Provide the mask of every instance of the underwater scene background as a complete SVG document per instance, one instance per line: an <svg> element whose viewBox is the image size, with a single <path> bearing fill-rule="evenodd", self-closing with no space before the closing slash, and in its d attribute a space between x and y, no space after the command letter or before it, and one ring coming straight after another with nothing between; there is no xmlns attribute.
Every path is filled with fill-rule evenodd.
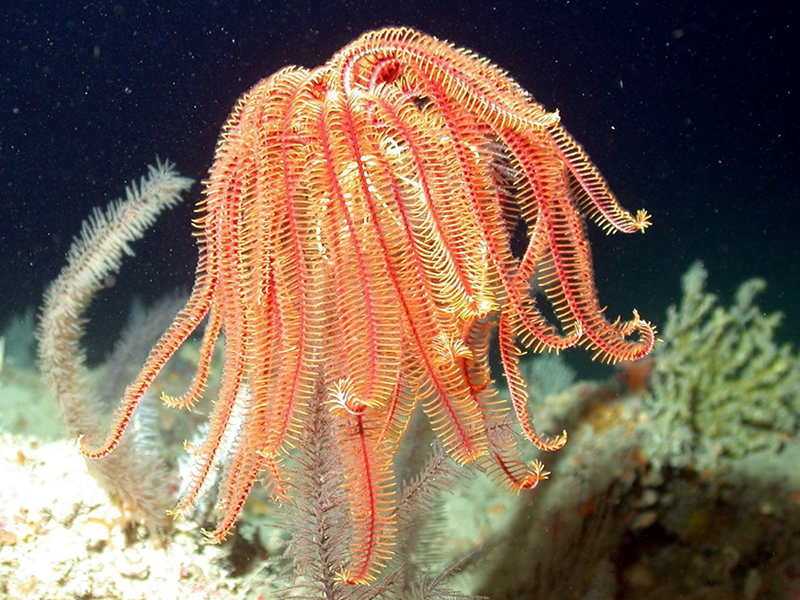
<svg viewBox="0 0 800 600"><path fill-rule="evenodd" d="M28 2L0 8L0 174L2 178L0 348L0 598L644 598L800 598L800 360L797 348L800 318L794 308L800 283L796 174L798 167L798 10L765 3L503 2L135 2ZM162 406L158 396L187 389L201 354L199 335L181 348L145 398L129 431L127 454L103 470L83 460L70 427L77 414L54 398L41 372L36 330L46 289L66 265L70 246L95 207L105 207L160 159L196 182L148 230L90 304L79 346L86 354L86 372L76 380L86 392L86 406L106 431L119 399L190 293L198 254L191 224L222 125L239 97L256 82L289 64L314 68L367 30L406 25L475 52L502 68L549 111L556 111L628 210L646 209L653 220L645 235L613 236L587 225L599 300L611 320L634 309L659 330L655 351L637 362L604 366L579 349L523 356L521 365L538 430L570 433L566 447L554 453L526 453L525 460L543 460L551 475L534 490L511 493L480 473L452 462L422 418L412 418L394 463L397 532L392 555L370 585L350 586L335 582L351 551L346 483L332 440L336 437L325 411L309 416L309 430L298 437L288 468L296 491L279 504L257 483L231 536L221 545L204 544L201 528L214 528L213 502L201 502L191 518L167 519L188 468L184 442L201 436L222 376L217 356L201 403L188 412ZM498 357L493 349L492 372L506 398Z"/></svg>

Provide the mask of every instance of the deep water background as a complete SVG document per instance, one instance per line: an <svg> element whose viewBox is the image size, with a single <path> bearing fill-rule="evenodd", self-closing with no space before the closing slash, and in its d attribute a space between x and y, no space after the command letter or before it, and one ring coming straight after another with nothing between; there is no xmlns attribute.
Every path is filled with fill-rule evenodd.
<svg viewBox="0 0 800 600"><path fill-rule="evenodd" d="M601 302L627 319L635 307L647 318L663 324L665 308L679 299L679 278L693 260L702 259L710 272L709 288L728 298L742 280L759 275L770 282L761 307L788 313L782 334L786 340L799 338L800 316L793 310L800 288L798 162L798 10L769 2L517 2L273 2L55 1L2 3L0 10L0 247L0 329L25 309L39 304L44 288L61 270L70 241L93 206L107 204L157 156L175 161L181 173L201 181L209 168L220 127L237 98L261 78L290 63L315 67L363 31L387 25L408 25L476 51L504 68L549 109L560 109L565 126L582 143L627 209L647 208L655 223L645 236L607 236L590 226ZM138 258L127 261L116 286L95 304L89 342L95 360L111 348L135 295L151 301L176 287L190 288L197 255L189 223L200 185L184 205L163 216L145 241L137 246Z"/></svg>

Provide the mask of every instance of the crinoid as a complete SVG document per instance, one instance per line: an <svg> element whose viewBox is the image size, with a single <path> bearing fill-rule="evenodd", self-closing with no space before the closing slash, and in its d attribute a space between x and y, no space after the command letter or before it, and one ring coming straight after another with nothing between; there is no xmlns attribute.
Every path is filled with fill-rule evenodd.
<svg viewBox="0 0 800 600"><path fill-rule="evenodd" d="M474 463L513 490L535 487L547 475L540 462L524 463L509 428L510 408L498 399L488 360L490 334L495 327L512 408L526 438L539 449L556 450L566 442L566 433L551 439L535 433L528 411L526 387L517 362L522 347L558 351L580 343L606 361L635 360L652 350L655 332L636 312L628 322L606 320L597 300L584 219L591 219L607 230L641 232L650 224L644 210L633 216L622 209L585 153L561 125L558 113L548 112L491 62L411 29L399 28L366 33L314 70L289 67L256 84L236 105L220 138L198 219L200 254L196 283L188 303L154 348L137 379L127 389L106 442L98 447L82 447L86 457L103 458L115 449L143 395L168 360L206 318L197 374L185 396L163 399L174 407L190 407L203 391L216 341L225 334L224 376L205 440L193 450L192 480L175 510L186 511L194 505L212 471L222 466L215 528L208 537L221 541L234 524L256 479L266 477L276 494L285 494L283 461L304 428L312 403L325 402L333 421L352 521L351 558L340 574L343 583L371 582L390 556L394 531L392 460L415 407L420 403L447 451L459 463ZM530 290L535 275L559 323L547 321ZM517 229L526 235L524 252L512 253L511 236Z"/></svg>

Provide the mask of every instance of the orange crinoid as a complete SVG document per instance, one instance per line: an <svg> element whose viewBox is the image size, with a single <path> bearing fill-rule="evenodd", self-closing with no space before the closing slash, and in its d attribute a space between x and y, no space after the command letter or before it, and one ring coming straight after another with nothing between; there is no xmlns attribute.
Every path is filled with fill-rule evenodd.
<svg viewBox="0 0 800 600"><path fill-rule="evenodd" d="M526 438L539 449L554 450L566 443L566 433L550 440L535 433L528 413L526 385L519 368L520 347L555 351L582 344L606 361L635 360L653 349L655 330L634 311L632 321L607 321L597 301L584 218L612 231L641 232L650 223L644 210L633 216L622 209L585 153L560 124L558 113L547 112L499 68L471 53L407 28L369 32L338 52L325 66L312 70L289 67L256 84L236 105L220 138L198 221L200 256L195 287L186 306L154 348L136 381L128 387L105 445L82 450L86 456L99 459L115 449L142 396L166 362L207 317L196 377L183 397L163 399L172 406L191 406L202 392L219 335L225 334L223 382L204 442L194 449L194 475L176 510L186 510L195 503L213 469L224 463L217 505L218 523L210 538L219 542L230 531L256 479L266 475L283 494L283 457L300 436L313 402L327 405L343 465L352 521L352 557L340 577L347 583L369 582L390 556L394 529L392 460L415 407L420 402L440 440L456 462L476 464L513 490L532 488L547 475L540 462L523 463L508 426L510 411L496 396L488 359L491 332L496 325L503 373L514 412ZM530 292L535 277L561 325L548 323ZM511 252L514 231L528 240L523 252Z"/></svg>

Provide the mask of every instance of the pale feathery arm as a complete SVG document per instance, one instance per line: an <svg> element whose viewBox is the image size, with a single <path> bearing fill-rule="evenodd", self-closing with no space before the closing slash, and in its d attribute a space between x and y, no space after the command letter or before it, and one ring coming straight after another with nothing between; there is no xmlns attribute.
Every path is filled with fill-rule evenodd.
<svg viewBox="0 0 800 600"><path fill-rule="evenodd" d="M178 174L170 162L156 162L138 184L134 181L126 190L125 198L113 201L104 209L96 208L84 222L68 253L67 264L45 293L38 331L40 368L59 406L69 436L101 437L106 426L107 413L88 384L89 374L81 341L84 334L84 313L97 292L103 288L108 277L118 272L125 255L134 255L131 244L142 237L161 212L177 204L194 181ZM134 519L146 521L149 526L160 527L166 523L166 509L168 502L163 462L133 434L120 446L119 451L103 460L86 462L90 471Z"/></svg>

